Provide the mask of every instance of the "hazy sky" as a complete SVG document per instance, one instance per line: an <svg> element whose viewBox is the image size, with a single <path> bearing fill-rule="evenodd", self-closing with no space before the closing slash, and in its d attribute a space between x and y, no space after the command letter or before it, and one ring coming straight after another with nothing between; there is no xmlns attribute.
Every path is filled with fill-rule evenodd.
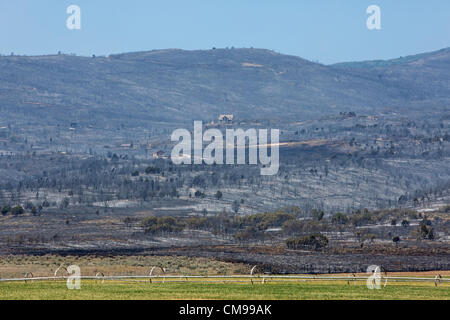
<svg viewBox="0 0 450 320"><path fill-rule="evenodd" d="M131 0L125 1L107 0L0 0L0 54L10 53L31 55L55 53L59 51L83 55L116 53L168 48L197 49L209 49L213 47L244 47L267 48L282 53L295 55L324 63L358 60L391 58L435 50L450 46L450 0L444 0L309 0L157 0ZM380 6L382 30L369 31L366 26L366 7L374 4ZM73 4L81 7L81 30L69 30L66 26L66 21L69 16L66 12L67 7Z"/></svg>

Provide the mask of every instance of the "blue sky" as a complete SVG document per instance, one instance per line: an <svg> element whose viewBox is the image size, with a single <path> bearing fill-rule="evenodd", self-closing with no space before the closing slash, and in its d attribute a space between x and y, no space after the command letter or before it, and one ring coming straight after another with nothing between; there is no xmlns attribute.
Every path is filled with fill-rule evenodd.
<svg viewBox="0 0 450 320"><path fill-rule="evenodd" d="M426 1L412 0L263 0L131 0L125 1L105 0L0 0L0 54L11 53L33 55L55 53L59 51L82 55L105 54L168 48L197 49L209 49L213 47L250 47L271 49L281 53L296 55L310 60L331 63L343 61L396 58L400 56L436 50L450 46L450 0L430 0ZM370 31L366 28L366 8L373 4L381 7L382 30ZM81 30L70 30L66 29L67 7L74 4L81 8Z"/></svg>

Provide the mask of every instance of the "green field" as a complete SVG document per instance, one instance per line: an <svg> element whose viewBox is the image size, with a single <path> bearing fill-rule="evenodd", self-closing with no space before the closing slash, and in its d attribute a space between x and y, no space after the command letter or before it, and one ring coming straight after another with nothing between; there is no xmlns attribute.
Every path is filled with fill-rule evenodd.
<svg viewBox="0 0 450 320"><path fill-rule="evenodd" d="M348 285L344 282L324 282L269 283L263 284L237 283L164 283L134 282L119 282L107 281L103 283L99 281L83 280L81 290L68 290L65 283L60 281L0 283L0 300L17 299L33 300L37 299L50 300L93 300L126 299L141 300L166 300L179 299L183 300L224 299L231 299L255 300L264 299L271 300L286 299L290 300L307 299L350 299L354 300L377 299L416 299L439 300L450 300L450 288L448 284L435 287L433 283L393 283L380 290L370 290L365 286L364 282Z"/></svg>

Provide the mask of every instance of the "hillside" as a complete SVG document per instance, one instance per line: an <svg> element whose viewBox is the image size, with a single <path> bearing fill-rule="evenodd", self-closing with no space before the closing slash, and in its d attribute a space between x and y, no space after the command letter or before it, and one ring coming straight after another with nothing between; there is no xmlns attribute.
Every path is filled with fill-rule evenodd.
<svg viewBox="0 0 450 320"><path fill-rule="evenodd" d="M215 119L219 113L232 113L243 119L309 119L350 110L360 113L372 113L387 107L446 107L450 100L450 55L448 49L396 62L355 63L327 66L307 61L298 57L284 55L261 49L220 49L204 51L187 51L172 49L114 55L107 57L80 57L68 55L29 56L0 56L0 109L4 122L24 120L31 124L37 121L52 125L74 121L95 124L107 121L113 123L131 122L139 126L151 121L178 122Z"/></svg>
<svg viewBox="0 0 450 320"><path fill-rule="evenodd" d="M448 107L448 102L450 83L450 48L447 48L434 52L408 56L390 60L366 61L360 62L340 63L332 66L343 71L358 75L363 75L369 79L376 80L384 85L396 89L399 94L414 104L426 103L430 106L440 104Z"/></svg>

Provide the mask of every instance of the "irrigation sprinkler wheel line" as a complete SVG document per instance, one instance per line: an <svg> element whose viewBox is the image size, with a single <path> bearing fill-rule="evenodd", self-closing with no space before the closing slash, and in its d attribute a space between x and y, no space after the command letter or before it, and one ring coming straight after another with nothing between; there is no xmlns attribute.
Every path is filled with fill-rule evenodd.
<svg viewBox="0 0 450 320"><path fill-rule="evenodd" d="M350 285L351 280L353 283L354 284L355 284L356 278L356 277L355 273L352 273L352 275L348 275L347 281L347 285Z"/></svg>
<svg viewBox="0 0 450 320"><path fill-rule="evenodd" d="M217 282L246 282L249 280L255 283L256 275L232 275L228 276L220 275L203 276L173 275L153 275L152 271L150 278L164 278L170 282L174 279L180 280L182 276L185 280L184 283L191 282L205 282L209 283L212 279L217 279ZM343 276L320 276L316 275L312 276L296 275L289 276L285 275L260 275L257 277L265 282L268 280L278 282L293 280L297 282L304 282L317 280L334 281L345 281L350 280L349 275ZM423 277L385 277L385 283L389 280L396 282L423 282L434 283L436 286L450 283L450 278L444 278L439 274L434 277L425 278ZM58 272L62 269L66 269L62 267L55 271L56 276L36 277L30 272L21 278L0 279L0 282L37 281L48 281L68 278L66 276L58 277ZM129 281L132 279L140 279L140 282L148 282L143 279L149 279L149 275L127 275L123 276L114 276L104 277L105 281L107 279L119 281ZM82 279L89 279L100 280L100 272L95 276L81 276ZM354 281L364 280L365 281L372 277L355 277ZM160 268L165 272L167 270Z"/></svg>
<svg viewBox="0 0 450 320"><path fill-rule="evenodd" d="M64 265L61 265L55 270L54 275L55 281L57 281L57 274L60 269L64 269L65 270L67 275L69 275L69 273L67 269Z"/></svg>
<svg viewBox="0 0 450 320"><path fill-rule="evenodd" d="M166 280L165 273L166 273L165 268L158 266L153 266L149 274L149 279L150 283L152 283L153 271L157 268L161 269L161 272L162 270L164 276L163 279L163 285L165 282L165 278Z"/></svg>
<svg viewBox="0 0 450 320"><path fill-rule="evenodd" d="M250 272L250 276L253 277L254 277L254 273L253 275L255 268L256 270L257 266L256 264L255 266L253 266ZM252 286L254 284L253 282L253 278L250 279L251 281Z"/></svg>
<svg viewBox="0 0 450 320"><path fill-rule="evenodd" d="M440 286L442 277L440 274L437 274L435 278L435 282L433 283L435 283L435 287L438 287L439 284Z"/></svg>
<svg viewBox="0 0 450 320"><path fill-rule="evenodd" d="M372 285L376 286L377 284L377 280L378 280L377 278L373 278L372 281ZM384 281L383 288L386 287L388 279L386 278L388 277L384 277ZM381 276L379 280L381 282L383 280L383 276Z"/></svg>
<svg viewBox="0 0 450 320"><path fill-rule="evenodd" d="M384 289L387 285L388 278L387 277L388 276L384 277L384 283L383 287ZM382 278L383 280L383 277Z"/></svg>
<svg viewBox="0 0 450 320"><path fill-rule="evenodd" d="M381 267L384 274L384 283L383 288L385 288L387 284L388 278L387 271L382 265ZM381 281L383 278L383 274L381 277Z"/></svg>
<svg viewBox="0 0 450 320"><path fill-rule="evenodd" d="M27 281L26 279L30 277L30 278L34 278L34 276L32 272L26 272L24 276L25 280L25 284ZM32 281L31 279L30 281Z"/></svg>
<svg viewBox="0 0 450 320"><path fill-rule="evenodd" d="M251 270L250 273L251 278L250 279L252 286L254 283L253 278L258 277L256 278L261 278L261 276L259 275L254 274L255 270L259 267L258 265L254 265ZM264 275L261 283L264 284L265 282L265 280Z"/></svg>
<svg viewBox="0 0 450 320"><path fill-rule="evenodd" d="M100 278L101 275L102 278L102 282L100 283L104 284L105 278L105 277L104 273L100 272L97 272L95 276L96 278Z"/></svg>

